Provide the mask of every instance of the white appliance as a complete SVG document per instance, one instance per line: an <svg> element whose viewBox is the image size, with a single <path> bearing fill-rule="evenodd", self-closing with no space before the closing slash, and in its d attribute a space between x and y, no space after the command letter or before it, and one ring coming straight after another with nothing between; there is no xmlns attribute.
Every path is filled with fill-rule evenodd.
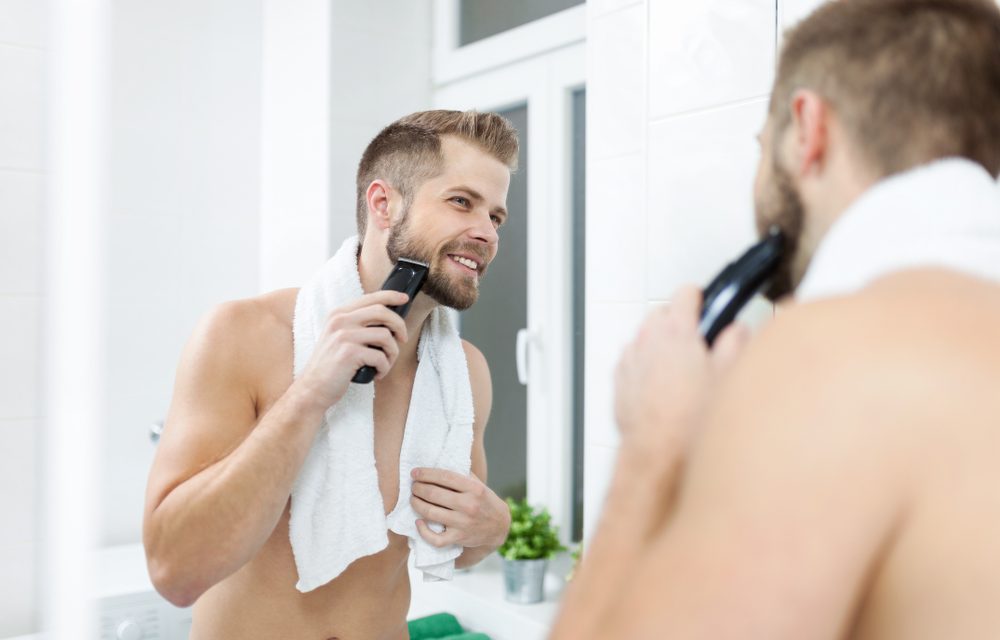
<svg viewBox="0 0 1000 640"><path fill-rule="evenodd" d="M143 548L141 544L103 548L97 552L98 581L96 597L100 640L187 640L191 625L191 608L181 609L169 603L156 592L148 576Z"/></svg>

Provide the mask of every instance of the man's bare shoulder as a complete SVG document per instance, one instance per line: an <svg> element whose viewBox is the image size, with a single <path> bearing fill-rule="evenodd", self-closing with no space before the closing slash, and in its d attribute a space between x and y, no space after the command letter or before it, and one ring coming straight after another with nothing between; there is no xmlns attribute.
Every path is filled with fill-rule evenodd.
<svg viewBox="0 0 1000 640"><path fill-rule="evenodd" d="M218 304L205 315L196 331L215 344L220 345L239 343L246 344L248 340L263 340L267 342L284 337L291 332L297 289L283 289L248 298L228 301Z"/></svg>
<svg viewBox="0 0 1000 640"><path fill-rule="evenodd" d="M788 306L752 341L727 378L727 383L740 407L753 401L774 402L797 408L805 415L835 410L861 428L875 416L875 409L896 415L896 423L926 418L928 403L936 402L936 407L957 406L966 399L1000 383L1000 337L995 327L1000 326L1000 285L940 269L906 271L883 278L855 294Z"/></svg>
<svg viewBox="0 0 1000 640"><path fill-rule="evenodd" d="M256 336L261 332L265 333L279 329L291 329L295 302L298 289L282 289L252 297L224 302L213 308L207 315L204 322L207 326L220 331L233 332L242 337Z"/></svg>
<svg viewBox="0 0 1000 640"><path fill-rule="evenodd" d="M462 345L465 353L473 396L476 418L475 423L478 430L484 428L492 407L492 385L490 372L486 358L478 348L463 338Z"/></svg>
<svg viewBox="0 0 1000 640"><path fill-rule="evenodd" d="M462 339L462 345L464 350L470 373L473 378L484 375L489 376L489 371L488 364L485 357L479 349L469 341Z"/></svg>
<svg viewBox="0 0 1000 640"><path fill-rule="evenodd" d="M945 365L959 360L969 365L1000 349L1000 340L995 329L1000 321L1000 285L943 269L922 269L899 272L878 280L857 293L787 307L778 313L774 322L762 332L755 349L757 358L767 361L797 361L814 358L828 365L843 362L858 367L878 362L883 369L905 370L917 362ZM812 376L835 375L840 369L818 369L807 372Z"/></svg>
<svg viewBox="0 0 1000 640"><path fill-rule="evenodd" d="M223 375L229 377L256 379L260 367L268 367L285 358L291 351L291 329L297 289L284 289L249 298L229 301L218 304L202 318L188 342L181 364L181 370L195 370L207 376Z"/></svg>

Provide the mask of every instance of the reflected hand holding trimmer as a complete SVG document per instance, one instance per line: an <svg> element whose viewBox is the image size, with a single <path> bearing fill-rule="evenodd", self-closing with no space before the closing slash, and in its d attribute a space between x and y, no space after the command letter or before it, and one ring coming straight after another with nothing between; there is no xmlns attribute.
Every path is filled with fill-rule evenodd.
<svg viewBox="0 0 1000 640"><path fill-rule="evenodd" d="M381 289L399 291L407 294L409 298L407 302L401 305L389 306L390 310L394 311L401 317L405 318L412 302L426 280L429 268L427 264L413 260L400 258L383 284ZM377 372L375 368L367 365L358 369L351 382L366 384L373 380Z"/></svg>
<svg viewBox="0 0 1000 640"><path fill-rule="evenodd" d="M709 284L703 291L703 302L699 330L710 347L718 336L735 318L739 312L751 298L765 287L780 265L785 243L783 234L777 225L773 225L765 238L748 249L741 257L727 265Z"/></svg>

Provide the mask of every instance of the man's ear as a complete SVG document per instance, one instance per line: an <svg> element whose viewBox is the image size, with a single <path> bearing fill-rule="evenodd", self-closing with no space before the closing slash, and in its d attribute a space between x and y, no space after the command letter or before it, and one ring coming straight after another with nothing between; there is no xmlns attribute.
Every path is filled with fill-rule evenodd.
<svg viewBox="0 0 1000 640"><path fill-rule="evenodd" d="M803 176L823 171L827 156L829 140L829 119L831 114L829 106L817 93L807 90L796 90L791 99L792 134L794 135L792 160L799 176Z"/></svg>
<svg viewBox="0 0 1000 640"><path fill-rule="evenodd" d="M384 180L378 179L371 182L366 191L366 199L368 211L369 221L375 225L378 229L383 230L388 229L391 225L390 194L392 189Z"/></svg>

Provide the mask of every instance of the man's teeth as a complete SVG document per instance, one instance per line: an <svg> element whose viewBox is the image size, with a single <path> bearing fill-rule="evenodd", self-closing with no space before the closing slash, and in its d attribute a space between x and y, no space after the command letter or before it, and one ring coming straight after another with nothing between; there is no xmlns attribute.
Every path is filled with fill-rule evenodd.
<svg viewBox="0 0 1000 640"><path fill-rule="evenodd" d="M460 264L469 268L473 270L478 270L478 265L473 261L469 259L458 256L451 256L452 259Z"/></svg>

